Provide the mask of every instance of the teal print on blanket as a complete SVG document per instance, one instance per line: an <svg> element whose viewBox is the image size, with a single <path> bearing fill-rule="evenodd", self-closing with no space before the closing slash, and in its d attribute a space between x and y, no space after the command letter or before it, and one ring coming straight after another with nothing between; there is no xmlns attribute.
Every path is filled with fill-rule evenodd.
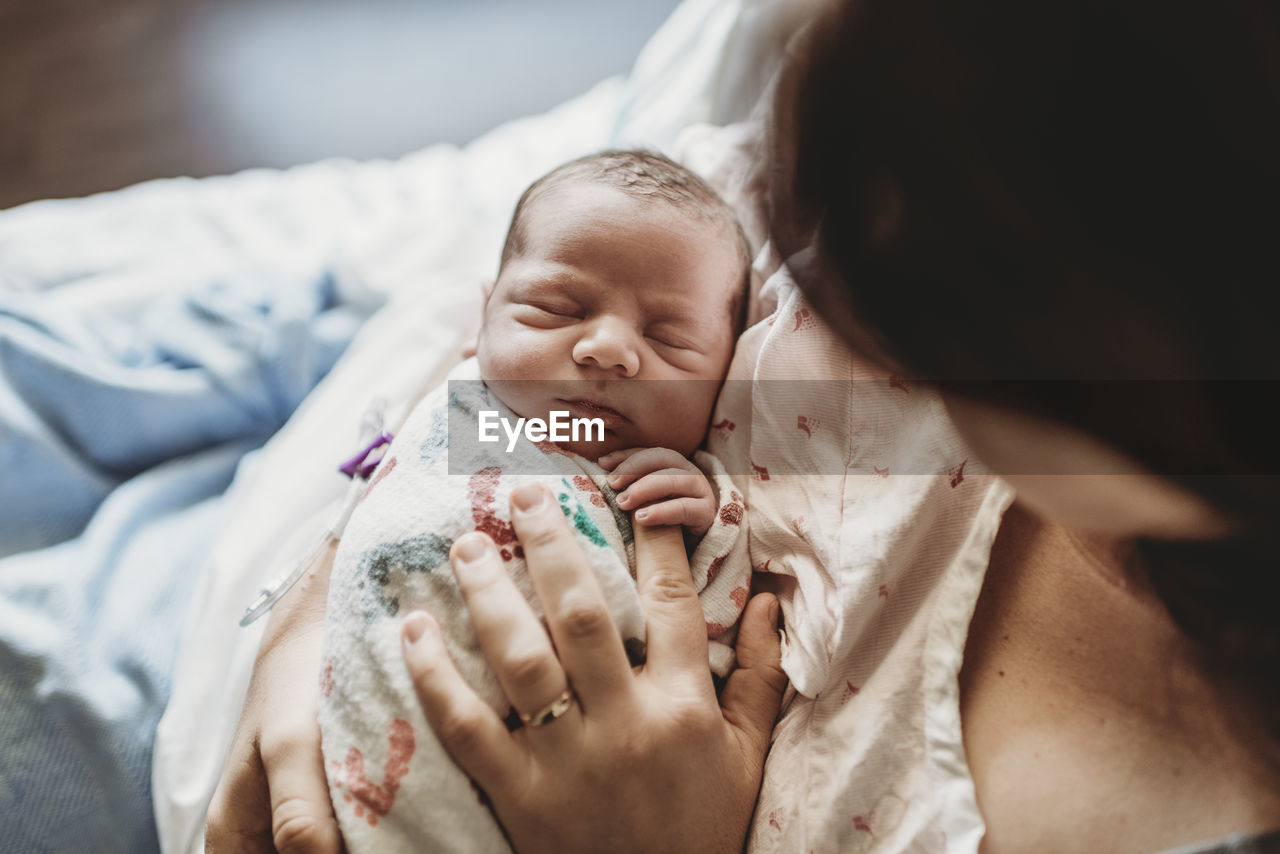
<svg viewBox="0 0 1280 854"><path fill-rule="evenodd" d="M380 609L389 617L396 617L400 608L399 595L388 593L388 586L394 581L397 587L403 587L403 577L413 573L429 573L447 563L453 540L436 534L427 534L399 542L379 544L364 554L359 567L357 588L371 594ZM368 619L372 621L376 614L370 614Z"/></svg>
<svg viewBox="0 0 1280 854"><path fill-rule="evenodd" d="M430 463L447 451L449 434L448 429L448 412L446 408L440 407L432 411L431 424L426 437L419 446L421 458L426 462Z"/></svg>
<svg viewBox="0 0 1280 854"><path fill-rule="evenodd" d="M584 536L593 544L601 548L609 548L608 541L580 502L573 500L573 488L567 480L562 479L562 485L566 491L558 494L558 498L565 516L571 519L577 531ZM572 499L574 510L570 509L569 504Z"/></svg>

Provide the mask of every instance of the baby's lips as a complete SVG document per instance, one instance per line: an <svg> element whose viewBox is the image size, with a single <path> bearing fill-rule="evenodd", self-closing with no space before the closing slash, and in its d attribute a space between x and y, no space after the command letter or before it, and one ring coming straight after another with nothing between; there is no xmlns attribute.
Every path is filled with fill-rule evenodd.
<svg viewBox="0 0 1280 854"><path fill-rule="evenodd" d="M604 423L605 429L614 431L629 421L621 412L598 402L587 400L560 400L571 412L574 417L594 419L599 417Z"/></svg>

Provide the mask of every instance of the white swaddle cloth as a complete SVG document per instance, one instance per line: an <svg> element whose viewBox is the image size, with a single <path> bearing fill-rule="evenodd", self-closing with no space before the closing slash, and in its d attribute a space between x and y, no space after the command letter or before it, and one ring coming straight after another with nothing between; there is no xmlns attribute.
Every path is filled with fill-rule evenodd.
<svg viewBox="0 0 1280 854"><path fill-rule="evenodd" d="M478 791L447 756L427 725L405 668L400 641L401 618L412 610L425 608L439 621L454 664L475 690L500 716L510 717L511 709L472 629L447 558L454 539L478 529L492 537L515 584L541 615L509 518L508 499L513 488L536 479L556 496L587 556L633 664L643 661L644 621L636 588L632 525L628 513L617 508L604 468L546 442L518 441L512 451L480 452L475 440L481 410L515 421L511 413L479 382L475 359L461 364L442 385L417 406L389 448L344 533L331 576L319 718L331 797L349 852L502 852L509 847ZM717 517L692 554L691 567L707 622L710 668L721 677L732 667L735 625L746 601L750 577L743 526L743 499L714 456L699 451L694 458L714 487L720 504Z"/></svg>

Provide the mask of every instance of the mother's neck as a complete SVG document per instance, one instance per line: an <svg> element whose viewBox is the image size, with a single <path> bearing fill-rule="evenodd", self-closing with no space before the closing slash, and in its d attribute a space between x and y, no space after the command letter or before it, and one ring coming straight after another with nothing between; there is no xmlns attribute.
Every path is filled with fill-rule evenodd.
<svg viewBox="0 0 1280 854"><path fill-rule="evenodd" d="M965 745L981 808L988 823L987 851L1157 849L1243 830L1260 830L1280 825L1280 794L1280 773L1259 760L1256 739L1241 729L1230 697L1207 675L1194 644L1182 635L1132 562L1127 545L1076 533L1040 519L1015 504L1004 518L970 629L960 681ZM1044 839L1077 839L1077 846L1041 846ZM1019 834L1034 830L1048 835L1031 838Z"/></svg>
<svg viewBox="0 0 1280 854"><path fill-rule="evenodd" d="M1202 680L1193 679L1194 687L1183 683L1199 668L1194 649L1178 630L1134 561L1131 542L1074 531L1040 518L1016 504L1007 512L991 562L988 593L1037 628L1025 641L1026 653L1042 661L1047 677L1061 680L1060 689L1069 695L1095 697L1132 707L1165 706L1158 714L1176 713L1174 699L1188 689L1200 693Z"/></svg>

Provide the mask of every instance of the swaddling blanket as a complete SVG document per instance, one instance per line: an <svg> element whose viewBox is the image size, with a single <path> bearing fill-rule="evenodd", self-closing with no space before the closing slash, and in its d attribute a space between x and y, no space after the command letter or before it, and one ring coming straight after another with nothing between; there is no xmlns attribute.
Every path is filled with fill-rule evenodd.
<svg viewBox="0 0 1280 854"><path fill-rule="evenodd" d="M492 412L514 424L517 418L480 382L474 358L460 366L415 408L372 477L364 498L353 514L336 556L330 587L320 709L323 749L333 802L349 851L485 852L509 850L502 834L479 794L444 752L426 723L404 665L400 645L401 617L415 609L427 609L439 622L455 665L484 701L504 718L512 712L471 628L447 558L454 539L475 529L493 538L516 585L541 615L509 518L508 501L511 490L534 479L546 485L559 502L587 556L633 664L643 659L645 631L635 580L633 536L629 514L617 508L604 468L547 442L534 443L521 438L508 453L505 439L483 454L476 440L480 412ZM715 457L699 451L695 459L717 492L718 516L691 556L692 573L706 615L712 671L724 676L732 666L734 626L746 601L750 572L742 526L745 504Z"/></svg>

